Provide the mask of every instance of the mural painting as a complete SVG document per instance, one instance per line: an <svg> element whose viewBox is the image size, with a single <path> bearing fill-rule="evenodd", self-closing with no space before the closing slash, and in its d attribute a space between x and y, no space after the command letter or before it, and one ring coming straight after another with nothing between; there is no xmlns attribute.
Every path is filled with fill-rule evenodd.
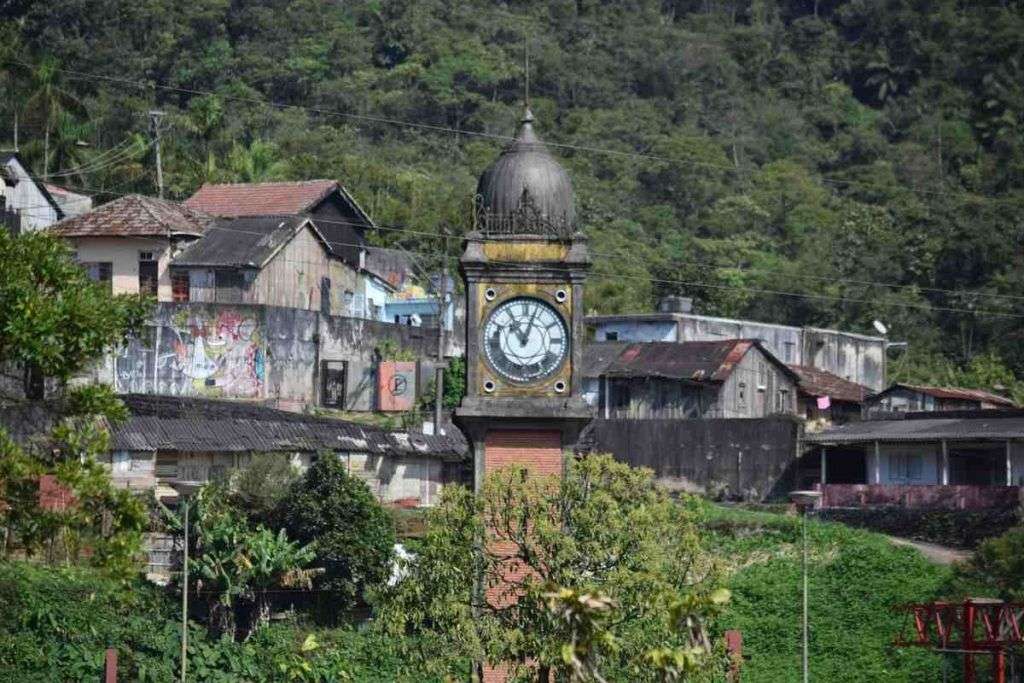
<svg viewBox="0 0 1024 683"><path fill-rule="evenodd" d="M131 340L116 357L116 388L118 392L155 393L170 395L245 398L263 397L266 377L266 353L260 321L245 311L226 309L208 313L200 309L182 307L161 318L148 328L143 339Z"/></svg>

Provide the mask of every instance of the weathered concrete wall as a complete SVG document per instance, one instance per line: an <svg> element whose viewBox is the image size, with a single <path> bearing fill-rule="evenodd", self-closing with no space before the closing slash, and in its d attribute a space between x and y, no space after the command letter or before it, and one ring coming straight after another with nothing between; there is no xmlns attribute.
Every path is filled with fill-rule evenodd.
<svg viewBox="0 0 1024 683"><path fill-rule="evenodd" d="M315 311L245 304L159 304L141 339L135 339L93 370L93 378L112 383L118 392L167 395L269 400L286 407L297 408L318 403L320 387L320 365L322 361L345 361L347 365L346 397L349 410L376 410L376 362L393 354L420 360L425 372L433 370L436 351L436 331L360 319L323 316Z"/></svg>
<svg viewBox="0 0 1024 683"><path fill-rule="evenodd" d="M610 452L618 461L651 468L662 483L675 488L749 500L762 500L785 495L796 458L800 426L797 419L783 417L752 419L628 420L594 420L585 438L589 452Z"/></svg>

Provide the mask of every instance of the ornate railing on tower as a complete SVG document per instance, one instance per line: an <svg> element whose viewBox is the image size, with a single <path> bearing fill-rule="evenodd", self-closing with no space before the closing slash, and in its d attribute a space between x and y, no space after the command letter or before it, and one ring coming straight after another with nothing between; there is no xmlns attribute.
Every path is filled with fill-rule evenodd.
<svg viewBox="0 0 1024 683"><path fill-rule="evenodd" d="M474 230L487 236L494 237L517 235L539 235L571 240L576 228L567 221L550 219L541 212L532 201L528 194L524 193L518 207L514 211L495 213L487 210L480 195L475 196L473 213L474 221Z"/></svg>

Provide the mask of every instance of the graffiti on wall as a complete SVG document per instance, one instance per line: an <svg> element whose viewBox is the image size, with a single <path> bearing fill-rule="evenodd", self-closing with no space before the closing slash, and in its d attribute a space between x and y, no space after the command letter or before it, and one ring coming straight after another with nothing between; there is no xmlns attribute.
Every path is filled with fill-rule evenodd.
<svg viewBox="0 0 1024 683"><path fill-rule="evenodd" d="M263 396L266 377L266 357L260 321L246 312L233 309L222 309L212 314L202 310L182 308L148 328L144 339L133 340L122 349L116 359L116 387L119 392L152 393L188 396L254 398Z"/></svg>
<svg viewBox="0 0 1024 683"><path fill-rule="evenodd" d="M415 406L416 394L416 362L383 361L378 364L378 410L393 412L410 410Z"/></svg>

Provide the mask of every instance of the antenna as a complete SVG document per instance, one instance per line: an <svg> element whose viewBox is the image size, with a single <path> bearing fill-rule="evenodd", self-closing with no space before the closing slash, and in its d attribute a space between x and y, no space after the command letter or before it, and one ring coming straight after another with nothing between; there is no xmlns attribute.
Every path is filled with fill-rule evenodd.
<svg viewBox="0 0 1024 683"><path fill-rule="evenodd" d="M525 72L525 105L528 110L530 107L530 83L529 40L529 36L528 32L524 31L524 50Z"/></svg>

